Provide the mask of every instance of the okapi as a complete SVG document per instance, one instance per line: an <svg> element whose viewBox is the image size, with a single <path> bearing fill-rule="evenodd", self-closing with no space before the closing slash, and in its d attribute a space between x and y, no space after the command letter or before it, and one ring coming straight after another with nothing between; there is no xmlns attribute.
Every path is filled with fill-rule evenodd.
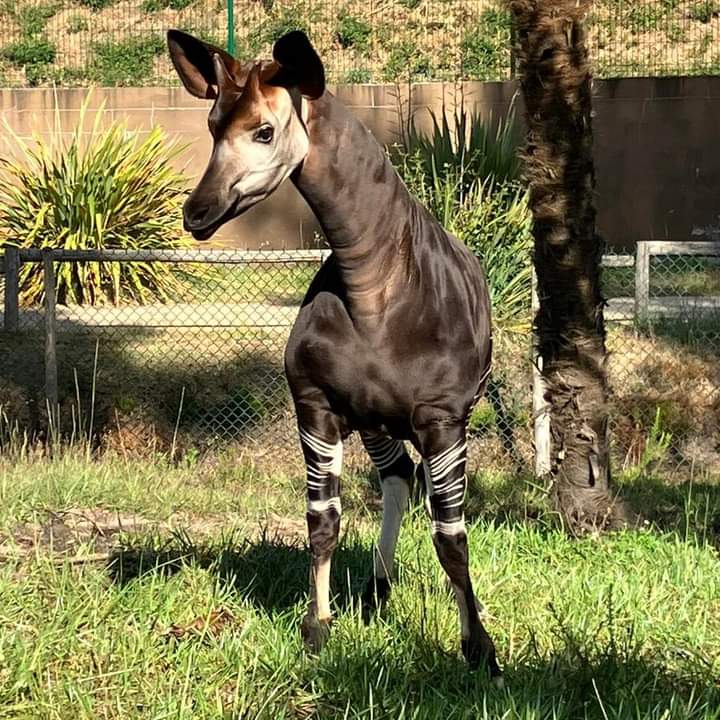
<svg viewBox="0 0 720 720"><path fill-rule="evenodd" d="M301 628L306 645L315 652L324 645L332 618L329 594L331 558L338 539L341 511L340 492L343 440L357 430L381 478L383 505L381 534L375 553L375 569L364 595L365 607L382 605L389 595L396 543L416 470L403 442L409 440L421 456L435 548L455 594L460 614L463 653L472 668L484 663L496 682L502 682L493 644L480 619L468 569L468 550L463 508L466 485L466 427L471 410L485 388L491 365L491 315L487 284L480 262L466 247L448 233L410 193L369 131L325 88L323 64L303 32L290 32L275 43L272 62L240 62L224 51L177 30L167 32L171 58L185 88L196 97L215 100L207 120L214 143L207 170L183 206L184 225L198 241L207 239L224 223L265 199L289 176L316 216L333 251L312 281L291 332L285 351L285 368L296 411L301 445L307 468L307 519L311 552L310 603Z"/></svg>

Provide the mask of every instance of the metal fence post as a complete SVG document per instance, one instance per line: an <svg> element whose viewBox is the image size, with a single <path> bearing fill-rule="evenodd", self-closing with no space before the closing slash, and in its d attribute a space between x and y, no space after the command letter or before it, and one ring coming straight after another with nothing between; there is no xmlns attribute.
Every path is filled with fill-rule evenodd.
<svg viewBox="0 0 720 720"><path fill-rule="evenodd" d="M58 381L56 343L56 309L55 276L53 261L53 250L47 249L42 252L45 301L44 305L45 323L45 390L51 422L57 420L58 410Z"/></svg>
<svg viewBox="0 0 720 720"><path fill-rule="evenodd" d="M235 53L235 43L234 20L234 0L227 0L227 50L229 54L234 55Z"/></svg>
<svg viewBox="0 0 720 720"><path fill-rule="evenodd" d="M636 248L635 277L635 320L641 320L647 317L648 312L649 298L650 247L648 242L644 241L638 241Z"/></svg>
<svg viewBox="0 0 720 720"><path fill-rule="evenodd" d="M12 247L6 247L4 254L4 271L5 277L4 300L4 330L11 332L17 331L19 322L19 252L18 248Z"/></svg>
<svg viewBox="0 0 720 720"><path fill-rule="evenodd" d="M533 346L532 395L533 417L534 453L534 470L536 478L543 478L550 473L551 467L550 416L549 407L544 397L545 387L542 373L543 367L543 359L538 350L537 335L533 328L532 338ZM532 297L531 302L533 325L539 308L539 299L537 293L537 279L533 268L532 279Z"/></svg>

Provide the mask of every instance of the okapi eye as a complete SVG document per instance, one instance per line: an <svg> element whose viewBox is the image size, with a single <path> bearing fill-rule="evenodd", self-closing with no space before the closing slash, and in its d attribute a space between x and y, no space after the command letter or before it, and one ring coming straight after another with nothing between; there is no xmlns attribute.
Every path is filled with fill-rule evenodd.
<svg viewBox="0 0 720 720"><path fill-rule="evenodd" d="M274 132L272 126L268 125L263 125L255 131L254 136L254 140L258 142L265 143L269 143L273 138L273 134Z"/></svg>

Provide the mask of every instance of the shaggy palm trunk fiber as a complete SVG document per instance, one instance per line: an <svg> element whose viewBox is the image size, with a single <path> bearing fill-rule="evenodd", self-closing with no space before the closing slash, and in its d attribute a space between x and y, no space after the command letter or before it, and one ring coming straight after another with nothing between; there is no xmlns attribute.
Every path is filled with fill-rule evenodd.
<svg viewBox="0 0 720 720"><path fill-rule="evenodd" d="M510 0L518 47L521 84L525 102L528 137L525 160L534 222L535 264L539 304L535 322L546 400L550 408L551 464L548 480L553 500L571 532L580 533L616 527L627 522L625 510L610 489L605 333L600 278L602 243L595 231L594 184L591 115L591 80L583 23L591 3L587 0Z"/></svg>

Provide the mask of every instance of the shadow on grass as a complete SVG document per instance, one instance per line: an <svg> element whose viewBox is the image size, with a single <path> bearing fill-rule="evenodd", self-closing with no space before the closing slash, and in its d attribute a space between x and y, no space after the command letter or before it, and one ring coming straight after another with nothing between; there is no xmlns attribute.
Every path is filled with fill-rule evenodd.
<svg viewBox="0 0 720 720"><path fill-rule="evenodd" d="M317 718L348 717L345 710L373 707L369 716L380 718L414 717L419 718L545 718L552 720L650 719L655 720L719 720L720 687L713 675L713 658L700 648L676 646L672 638L659 654L636 638L633 627L613 617L610 605L607 619L597 617L588 624L558 616L554 611L542 631L543 639L538 640L520 617L513 633L513 655L508 654L506 638L496 637L508 688L502 692L491 687L482 673L470 673L459 654L440 632L431 612L425 612L422 600L417 603L405 593L390 607L391 621L375 620L359 638L354 623L338 623L324 652L319 657L296 663L297 683L315 687ZM107 568L113 581L123 585L153 573L170 576L189 566L207 568L222 584L274 618L306 600L309 554L303 541L265 535L254 538L229 537L197 544L180 532L167 537L128 540L116 552ZM338 616L352 611L371 568L370 546L347 536L341 540L333 561L333 588ZM288 632L297 642L296 628L288 627Z"/></svg>
<svg viewBox="0 0 720 720"><path fill-rule="evenodd" d="M282 339L277 333L268 335L251 328L175 328L170 331L133 327L70 328L65 321L57 342L59 407L61 435L88 433L92 413L92 434L98 442L109 434L121 433L125 449L140 449L143 443L162 449L171 444L176 425L181 438L185 432L196 442L215 437L236 441L287 408L289 400L282 363ZM39 330L0 335L0 354L6 359L0 379L0 403L11 421L18 420L20 428L41 439L49 431L45 404L44 337Z"/></svg>
<svg viewBox="0 0 720 720"><path fill-rule="evenodd" d="M337 650L320 659L312 673L315 686L321 688L320 717L343 717L344 708L365 708L369 699L375 703L369 716L391 718L411 716L421 718L541 718L549 720L667 719L684 720L716 720L720 703L720 690L703 658L695 657L686 664L687 672L673 669L661 660L655 662L637 649L626 651L609 645L586 657L561 641L545 654L531 648L504 665L505 690L492 687L483 672L471 673L458 654L443 652L430 638L416 637L407 638L404 653L391 639L386 647L360 648L356 643L347 653Z"/></svg>
<svg viewBox="0 0 720 720"><path fill-rule="evenodd" d="M112 555L108 563L108 572L114 582L124 585L150 573L172 575L191 565L208 569L216 575L223 584L250 600L256 607L272 612L287 610L307 598L310 553L305 544L299 540L265 535L255 539L239 539L227 538L216 543L197 544L184 535L176 533L167 538L121 545ZM342 537L333 556L333 588L336 593L335 602L338 608L345 609L353 605L372 569L372 555L369 547Z"/></svg>
<svg viewBox="0 0 720 720"><path fill-rule="evenodd" d="M347 708L372 708L372 716L379 718L405 717L412 708L419 708L416 718L522 717L561 720L624 718L717 720L720 703L720 687L712 676L712 659L695 650L664 651L661 657L649 651L634 636L633 629L608 622L597 622L597 632L571 629L561 618L554 618L549 632L550 646L535 639L532 629L518 627L519 637L528 636L524 643L515 638L515 654L510 658L499 637L498 648L505 672L506 690L495 690L482 672L470 673L458 651L443 649L451 646L438 632L433 619L405 598L391 608L392 621L374 620L359 641L354 624L338 625L322 655L297 664L298 682L315 687L317 717L345 717ZM147 542L120 548L110 565L110 574L117 583L128 583L148 573L173 574L190 565L204 567L216 574L221 583L240 593L256 607L272 616L292 608L307 597L308 552L301 543L263 536L235 544L228 539L216 545L196 545L177 534L160 543ZM359 542L343 540L335 554L333 586L338 615L352 611L371 565L369 548Z"/></svg>
<svg viewBox="0 0 720 720"><path fill-rule="evenodd" d="M632 479L626 478L616 482L614 488L631 512L631 516L639 518L640 528L647 525L659 533L673 533L682 538L720 546L720 479L705 481L690 480L670 485L664 478L646 474ZM466 518L470 521L480 520L510 527L531 525L540 532L556 532L563 529L560 517L549 505L545 492L531 476L507 474L493 475L489 481L480 474L469 474L466 501Z"/></svg>
<svg viewBox="0 0 720 720"><path fill-rule="evenodd" d="M634 512L660 531L674 533L683 538L694 538L701 542L710 542L720 547L720 482L711 482L687 481L677 484L669 484L660 478L650 475L644 475L637 478L623 482L619 486L620 493Z"/></svg>

